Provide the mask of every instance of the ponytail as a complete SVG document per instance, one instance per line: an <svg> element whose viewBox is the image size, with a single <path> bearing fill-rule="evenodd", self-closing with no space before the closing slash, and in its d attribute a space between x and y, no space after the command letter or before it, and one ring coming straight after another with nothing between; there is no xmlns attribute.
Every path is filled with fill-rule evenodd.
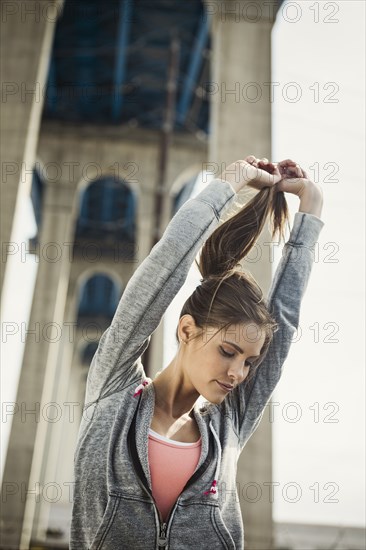
<svg viewBox="0 0 366 550"><path fill-rule="evenodd" d="M285 224L289 217L287 204L283 192L275 192L274 187L266 187L255 195L249 203L236 214L215 230L205 243L202 250L198 267L203 279L211 276L224 277L238 266L240 261L247 256L255 244L265 224L267 218L270 214L272 221L272 239L278 232L283 239Z"/></svg>
<svg viewBox="0 0 366 550"><path fill-rule="evenodd" d="M192 316L199 331L198 338L208 326L216 327L219 331L231 325L253 323L265 331L265 340L260 355L255 364L261 363L274 333L278 328L277 323L270 313L264 300L262 291L252 275L240 269L240 261L246 257L255 244L269 216L272 222L272 238L278 233L283 239L285 226L289 216L287 204L283 192L275 191L274 187L266 187L259 191L240 211L218 227L204 243L197 265L202 277L201 282L185 303L179 317L188 314ZM176 334L177 344L179 340L177 326Z"/></svg>

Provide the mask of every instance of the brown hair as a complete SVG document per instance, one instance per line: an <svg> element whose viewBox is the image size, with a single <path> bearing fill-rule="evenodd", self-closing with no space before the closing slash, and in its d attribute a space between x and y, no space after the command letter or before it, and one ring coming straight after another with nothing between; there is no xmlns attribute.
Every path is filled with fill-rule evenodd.
<svg viewBox="0 0 366 550"><path fill-rule="evenodd" d="M264 301L262 290L251 275L240 270L240 261L250 252L260 234L269 215L272 221L272 238L278 233L283 239L285 224L289 219L287 203L283 192L276 191L274 187L265 187L259 191L239 212L220 225L204 243L197 265L202 276L201 282L184 304L179 317L190 313L199 331L194 338L201 337L207 327L214 327L218 329L212 336L231 325L254 323L265 331L265 340L259 356L253 364L254 367L261 362L278 327L276 322ZM178 327L177 326L176 335L179 344ZM250 370L250 380L254 373Z"/></svg>

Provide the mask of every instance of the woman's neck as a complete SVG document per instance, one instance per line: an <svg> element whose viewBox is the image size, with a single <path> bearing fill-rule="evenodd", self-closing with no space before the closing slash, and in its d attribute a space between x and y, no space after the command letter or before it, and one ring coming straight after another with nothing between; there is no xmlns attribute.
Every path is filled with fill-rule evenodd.
<svg viewBox="0 0 366 550"><path fill-rule="evenodd" d="M177 368L177 365L172 362L152 381L155 393L155 407L160 413L175 420L185 416L192 418L191 412L196 402L199 397L199 393L185 377L183 372Z"/></svg>

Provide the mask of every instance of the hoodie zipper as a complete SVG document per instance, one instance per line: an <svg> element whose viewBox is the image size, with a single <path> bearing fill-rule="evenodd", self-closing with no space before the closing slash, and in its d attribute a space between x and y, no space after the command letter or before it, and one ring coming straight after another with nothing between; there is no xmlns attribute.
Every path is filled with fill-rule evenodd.
<svg viewBox="0 0 366 550"><path fill-rule="evenodd" d="M160 533L158 541L158 544L159 548L165 548L167 545L167 539L166 534L167 524L165 523L161 523L160 526Z"/></svg>
<svg viewBox="0 0 366 550"><path fill-rule="evenodd" d="M157 515L159 519L159 531L158 544L158 548L165 548L167 545L167 538L166 534L167 528L167 524L168 523L164 522L159 509L152 493L149 489L145 487L145 485L140 478L135 468L136 475L141 486L144 490L146 494L150 496L153 502ZM170 513L168 520L168 522L171 516Z"/></svg>
<svg viewBox="0 0 366 550"><path fill-rule="evenodd" d="M159 509L157 505L156 501L152 493L149 488L147 488L139 476L137 471L133 462L134 469L139 482L146 494L150 496L153 502L157 515L159 519L159 528L158 547L163 548L167 547L168 542L167 535L167 530L171 519L174 513L177 506L177 500L173 508L169 514L168 519L164 522ZM177 499L178 500L180 494Z"/></svg>
<svg viewBox="0 0 366 550"><path fill-rule="evenodd" d="M168 535L167 535L171 521L178 504L179 495L171 511L170 512L166 522L164 522L160 523L160 528L159 543L159 547L163 547L163 548L167 547L168 541ZM159 516L161 519L161 516L158 509Z"/></svg>
<svg viewBox="0 0 366 550"><path fill-rule="evenodd" d="M154 505L155 511L158 517L159 523L159 527L158 548L167 548L168 541L167 536L167 529L171 518L175 510L177 502L171 511L166 522L164 522L159 509L157 505L156 501L149 487L148 488L146 477L142 469L138 456L136 451L135 457L131 456L132 460L131 461L136 474L136 476L140 485L148 496L152 499ZM131 455L131 446L132 440L135 450L136 448L136 443L134 435L136 414L137 414L138 407L137 407L130 429L128 436L128 447ZM138 463L141 474L140 476L137 470L136 465ZM143 480L146 479L146 486Z"/></svg>
<svg viewBox="0 0 366 550"><path fill-rule="evenodd" d="M146 494L151 497L159 520L159 527L158 548L167 548L168 540L167 533L173 516L175 511L178 504L178 500L186 488L193 484L196 479L205 472L209 464L210 451L205 461L201 466L191 477L187 482L180 493L177 498L174 506L170 512L168 517L166 521L163 521L161 514L151 490L145 484L141 478L135 466L135 460L132 460L132 462L138 481L140 485L143 489Z"/></svg>
<svg viewBox="0 0 366 550"><path fill-rule="evenodd" d="M161 548L165 548L167 545L167 538L166 534L167 528L167 523L163 521L163 519L161 515L161 513L158 507L155 499L151 491L145 487L144 483L139 479L139 480L145 491L151 498L153 501L155 509L159 519L159 524L160 530L159 528L158 547ZM171 514L169 514L168 523L171 516ZM138 477L139 477L137 473L136 471L137 478Z"/></svg>
<svg viewBox="0 0 366 550"><path fill-rule="evenodd" d="M137 407L130 428L127 439L128 439L128 447L131 455L131 444L133 441L133 446L136 451L135 457L131 456L131 461L138 480L145 493L150 496L153 502L155 510L159 519L159 528L158 547L168 549L168 539L167 534L169 527L180 497L184 491L186 489L207 470L209 464L212 458L212 446L210 445L211 431L209 431L209 447L208 454L205 460L198 470L194 473L183 488L177 498L174 506L170 512L166 522L164 522L152 492L148 486L145 474L144 473L139 458L137 454L136 443L134 434L135 430L135 422L138 409L138 405ZM140 475L137 470L136 465L137 463L139 465ZM146 486L144 481L144 479L146 482ZM139 397L141 398L141 393Z"/></svg>

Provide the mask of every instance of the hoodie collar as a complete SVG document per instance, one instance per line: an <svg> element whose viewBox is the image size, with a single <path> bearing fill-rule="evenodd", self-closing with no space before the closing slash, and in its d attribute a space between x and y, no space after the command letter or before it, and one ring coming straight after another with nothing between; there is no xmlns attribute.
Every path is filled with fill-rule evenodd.
<svg viewBox="0 0 366 550"><path fill-rule="evenodd" d="M155 407L155 390L151 378L146 378L143 382L132 390L134 397L140 401L138 413L136 417L136 433L135 431L137 453L144 473L151 491L152 487L148 457L148 435ZM195 470L196 472L206 459L209 449L209 433L207 429L207 424L200 412L200 405L196 402L192 411L201 435L201 455ZM217 485L220 470L221 458L221 443L213 425L212 420L209 423L209 428L213 434L217 449L217 464L215 472L215 477L209 490L203 494L218 494ZM138 398L141 393L141 399Z"/></svg>

